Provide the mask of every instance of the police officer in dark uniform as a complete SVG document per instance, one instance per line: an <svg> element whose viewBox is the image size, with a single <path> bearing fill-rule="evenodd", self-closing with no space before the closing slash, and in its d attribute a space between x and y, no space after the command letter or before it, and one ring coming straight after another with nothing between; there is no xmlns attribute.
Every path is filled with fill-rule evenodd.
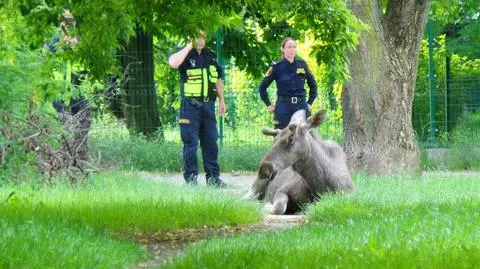
<svg viewBox="0 0 480 269"><path fill-rule="evenodd" d="M282 129L287 126L292 116L298 110L303 109L307 112L307 117L310 116L310 109L317 95L317 85L315 80L305 61L296 57L296 42L291 38L287 38L282 41L281 48L283 59L275 63L268 71L260 85L259 90L261 98L268 108L269 113L274 113L274 124L276 129ZM267 89L275 79L277 86L277 100L274 106L271 102L268 96ZM307 100L305 87L304 86L306 80L310 90Z"/></svg>
<svg viewBox="0 0 480 269"><path fill-rule="evenodd" d="M224 71L217 61L215 53L206 47L205 33L200 30L200 35L194 41L190 42L181 50L170 56L169 61L170 66L179 70L180 76L181 102L179 123L183 144L184 178L188 184L197 184L198 168L197 157L198 141L200 143L206 176L206 184L221 186L225 184L219 177L220 174L218 162L218 144L217 146L218 133L215 112L215 102L218 95L219 101L219 112L222 117L226 113L226 108L223 91L223 87Z"/></svg>
<svg viewBox="0 0 480 269"><path fill-rule="evenodd" d="M84 161L88 161L88 133L91 126L91 105L81 94L75 97L71 97L68 104L63 100L57 100L53 102L53 106L60 116L59 119L65 126L65 128L74 133L74 138L71 145L64 145L65 148L75 149L74 154L78 154L79 158ZM54 53L62 50L66 51L71 49L78 44L80 39L76 32L76 21L70 10L64 9L60 16L60 27L61 31L55 35L52 39L45 43L44 47ZM57 80L66 80L64 91L68 92L70 87L75 88L79 88L80 84L87 76L87 72L73 68L69 60L65 65L63 70L53 72Z"/></svg>

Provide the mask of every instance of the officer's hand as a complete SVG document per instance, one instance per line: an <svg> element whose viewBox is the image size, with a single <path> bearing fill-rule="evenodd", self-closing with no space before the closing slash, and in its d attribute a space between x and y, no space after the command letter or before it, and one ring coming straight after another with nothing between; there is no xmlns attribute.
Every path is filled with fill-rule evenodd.
<svg viewBox="0 0 480 269"><path fill-rule="evenodd" d="M190 39L189 41L186 45L185 47L189 50L191 50L193 47L193 43Z"/></svg>
<svg viewBox="0 0 480 269"><path fill-rule="evenodd" d="M77 38L75 37L71 37L65 36L64 39L65 43L68 45L74 46L78 44L79 42Z"/></svg>
<svg viewBox="0 0 480 269"><path fill-rule="evenodd" d="M273 113L275 110L275 106L276 105L272 104L271 105L267 107L268 111L268 112Z"/></svg>
<svg viewBox="0 0 480 269"><path fill-rule="evenodd" d="M70 44L75 45L77 45L79 43L79 39L78 41L77 37L72 37L70 40Z"/></svg>
<svg viewBox="0 0 480 269"><path fill-rule="evenodd" d="M311 104L307 104L308 106L308 110L311 111L312 105Z"/></svg>
<svg viewBox="0 0 480 269"><path fill-rule="evenodd" d="M226 109L226 105L224 101L219 101L219 112L220 116L224 117L223 116L225 115L227 107Z"/></svg>

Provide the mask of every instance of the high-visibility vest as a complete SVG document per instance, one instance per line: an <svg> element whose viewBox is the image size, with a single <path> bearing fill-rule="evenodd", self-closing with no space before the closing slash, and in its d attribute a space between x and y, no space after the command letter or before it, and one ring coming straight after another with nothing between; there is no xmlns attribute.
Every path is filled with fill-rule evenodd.
<svg viewBox="0 0 480 269"><path fill-rule="evenodd" d="M193 48L187 56L185 60L185 68L181 76L182 96L187 97L215 98L217 95L216 88L216 84L221 74L217 70L217 65L215 53L204 47L203 56L205 61L203 64L197 63L196 65L197 56L196 52Z"/></svg>
<svg viewBox="0 0 480 269"><path fill-rule="evenodd" d="M218 73L214 65L209 65L209 68L192 68L186 70L187 75L187 79L184 83L183 93L185 97L208 97L214 95L216 91L216 87L215 85L218 79Z"/></svg>
<svg viewBox="0 0 480 269"><path fill-rule="evenodd" d="M187 97L196 97L207 96L208 85L208 81L205 78L207 77L206 70L205 68L196 68L192 69L188 69L186 70L187 74L187 79L184 83L184 96Z"/></svg>

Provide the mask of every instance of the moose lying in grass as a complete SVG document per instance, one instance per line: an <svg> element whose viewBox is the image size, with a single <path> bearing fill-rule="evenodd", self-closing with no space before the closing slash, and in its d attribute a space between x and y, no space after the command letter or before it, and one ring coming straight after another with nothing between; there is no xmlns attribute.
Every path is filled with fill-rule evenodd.
<svg viewBox="0 0 480 269"><path fill-rule="evenodd" d="M251 199L255 198L267 201L266 207L267 211L271 214L279 215L284 213L291 214L295 213L301 210L301 206L315 201L315 191L309 188L309 187L299 174L290 167L281 172L272 180L266 178L259 173L258 177L254 182L250 191L246 196Z"/></svg>
<svg viewBox="0 0 480 269"><path fill-rule="evenodd" d="M263 134L275 136L275 143L260 162L258 175L248 196L266 200L269 213L274 214L283 214L298 211L300 204L313 202L323 194L329 192L353 192L355 188L347 167L345 154L342 149L336 142L329 140L322 140L320 136L313 128L318 127L324 120L327 113L324 109L305 120L305 110L300 110L294 114L288 126L284 130L264 129Z"/></svg>

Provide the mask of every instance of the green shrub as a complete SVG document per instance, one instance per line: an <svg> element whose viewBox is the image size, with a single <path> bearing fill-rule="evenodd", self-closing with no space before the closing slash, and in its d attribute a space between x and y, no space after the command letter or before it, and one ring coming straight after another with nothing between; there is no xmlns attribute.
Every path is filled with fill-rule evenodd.
<svg viewBox="0 0 480 269"><path fill-rule="evenodd" d="M35 176L37 172L36 153L39 143L49 141L48 137L53 119L49 114L52 109L50 103L61 91L60 82L54 81L50 73L55 63L55 59L44 55L41 49L33 49L30 45L32 36L28 31L27 23L15 3L10 1L0 8L0 20L2 24L0 30L0 87L0 183L11 180L18 181L23 181Z"/></svg>
<svg viewBox="0 0 480 269"><path fill-rule="evenodd" d="M480 170L480 113L473 113L471 114L467 114L459 123L456 127L451 136L452 142L452 148L447 157L446 161L450 170L457 170L461 169L472 170Z"/></svg>
<svg viewBox="0 0 480 269"><path fill-rule="evenodd" d="M463 146L466 147L470 147L474 146L476 147L480 147L480 113L469 113L464 116L459 122L456 126L451 136L451 138L455 147L459 147Z"/></svg>

